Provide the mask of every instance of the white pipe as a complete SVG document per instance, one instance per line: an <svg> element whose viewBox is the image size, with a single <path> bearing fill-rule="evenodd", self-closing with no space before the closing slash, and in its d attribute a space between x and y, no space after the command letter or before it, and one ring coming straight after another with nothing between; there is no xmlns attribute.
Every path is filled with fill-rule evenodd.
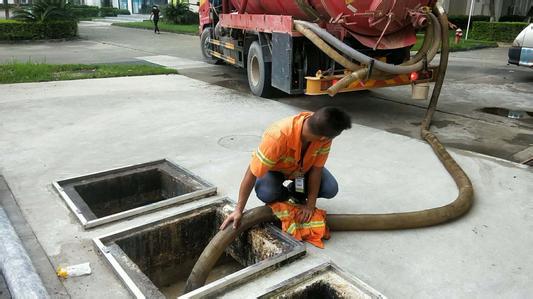
<svg viewBox="0 0 533 299"><path fill-rule="evenodd" d="M473 12L474 4L474 0L471 0L469 15L468 20L468 24L467 24L465 40L468 40L469 29L471 21L471 17Z"/></svg>
<svg viewBox="0 0 533 299"><path fill-rule="evenodd" d="M21 241L11 224L3 208L0 206L0 270L3 275L12 298L15 299L27 299L25 298L45 299L50 298L26 251L23 246Z"/></svg>

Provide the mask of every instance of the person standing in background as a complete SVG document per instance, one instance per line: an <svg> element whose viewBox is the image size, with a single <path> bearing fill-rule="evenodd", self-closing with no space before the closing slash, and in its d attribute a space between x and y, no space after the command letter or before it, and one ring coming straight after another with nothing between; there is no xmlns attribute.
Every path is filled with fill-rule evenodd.
<svg viewBox="0 0 533 299"><path fill-rule="evenodd" d="M160 34L160 31L158 25L160 11L157 5L153 5L152 10L150 16L150 20L152 20L154 25L154 33L156 34Z"/></svg>

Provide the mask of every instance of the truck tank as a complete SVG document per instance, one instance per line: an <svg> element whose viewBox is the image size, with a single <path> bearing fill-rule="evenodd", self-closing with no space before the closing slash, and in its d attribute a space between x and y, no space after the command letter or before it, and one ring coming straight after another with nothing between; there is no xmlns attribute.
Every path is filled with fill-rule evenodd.
<svg viewBox="0 0 533 299"><path fill-rule="evenodd" d="M366 46L379 49L399 48L415 43L414 28L424 25L425 17L418 13L418 9L423 6L432 6L435 1L431 0L310 0L231 0L232 6L241 11L241 5L246 4L244 12L251 14L289 15L297 19L308 20L306 21L336 23L341 25L354 37Z"/></svg>

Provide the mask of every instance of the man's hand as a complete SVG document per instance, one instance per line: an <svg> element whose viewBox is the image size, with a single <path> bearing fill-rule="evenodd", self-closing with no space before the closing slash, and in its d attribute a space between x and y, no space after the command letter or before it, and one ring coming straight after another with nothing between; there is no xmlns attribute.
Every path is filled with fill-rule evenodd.
<svg viewBox="0 0 533 299"><path fill-rule="evenodd" d="M226 228L229 224L229 223L233 222L233 228L236 229L239 227L241 218L242 218L242 212L239 210L237 209L229 215L220 226L220 230L222 230Z"/></svg>
<svg viewBox="0 0 533 299"><path fill-rule="evenodd" d="M308 205L302 205L298 211L297 212L296 217L296 221L300 222L301 223L309 222L310 221L313 214L314 214L315 209L313 206L312 208L307 206Z"/></svg>

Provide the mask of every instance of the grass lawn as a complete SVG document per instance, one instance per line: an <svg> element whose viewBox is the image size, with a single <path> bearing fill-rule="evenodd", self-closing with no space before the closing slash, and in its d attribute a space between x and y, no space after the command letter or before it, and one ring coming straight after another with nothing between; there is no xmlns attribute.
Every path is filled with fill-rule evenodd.
<svg viewBox="0 0 533 299"><path fill-rule="evenodd" d="M186 25L180 25L161 22L158 24L160 31L176 33L187 34L198 34L198 24ZM144 20L146 21L140 22L114 23L111 25L131 28L137 28L154 30L154 26L152 22Z"/></svg>
<svg viewBox="0 0 533 299"><path fill-rule="evenodd" d="M157 66L130 64L85 65L81 64L68 64L60 65L28 62L24 63L16 62L0 65L0 83L4 84L9 83L36 82L97 78L150 75L163 74L177 74L176 70L166 68Z"/></svg>
<svg viewBox="0 0 533 299"><path fill-rule="evenodd" d="M474 40L470 39L468 40L464 40L464 35L459 44L455 44L454 38L455 36L455 32L450 32L450 37L449 42L450 48L450 52L461 51L465 51L477 49L494 47L498 47L498 43L491 41L486 41ZM417 40L416 44L412 47L411 51L418 51L422 44L424 35L422 34L417 34Z"/></svg>

